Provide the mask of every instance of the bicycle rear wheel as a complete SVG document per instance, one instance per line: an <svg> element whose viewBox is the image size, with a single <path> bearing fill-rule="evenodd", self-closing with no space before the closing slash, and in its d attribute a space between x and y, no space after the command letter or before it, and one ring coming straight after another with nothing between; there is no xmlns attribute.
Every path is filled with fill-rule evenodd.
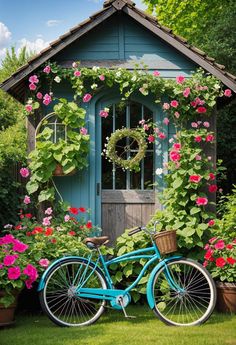
<svg viewBox="0 0 236 345"><path fill-rule="evenodd" d="M155 301L154 312L162 321L170 325L181 326L192 326L204 323L211 315L214 309L216 301L216 290L214 282L207 270L201 265L199 263L189 259L182 259L169 262L157 272L153 280L153 296ZM173 282L175 286L171 286L169 276ZM174 287L179 287L179 289Z"/></svg>
<svg viewBox="0 0 236 345"><path fill-rule="evenodd" d="M106 281L99 269L94 269L94 265L82 259L66 259L60 262L49 271L45 281L44 289L40 291L40 302L43 310L53 322L60 326L83 326L92 324L100 317L104 310L105 300L101 300L85 298L80 298L76 293L76 287L83 285L83 288L97 288L106 289L107 285Z"/></svg>

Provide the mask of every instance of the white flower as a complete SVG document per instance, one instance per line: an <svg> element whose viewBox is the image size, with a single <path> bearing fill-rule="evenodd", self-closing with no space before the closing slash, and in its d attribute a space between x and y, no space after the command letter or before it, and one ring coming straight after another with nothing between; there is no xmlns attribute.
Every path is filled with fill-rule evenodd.
<svg viewBox="0 0 236 345"><path fill-rule="evenodd" d="M220 89L220 85L219 84L215 84L214 87L216 90L219 89Z"/></svg>
<svg viewBox="0 0 236 345"><path fill-rule="evenodd" d="M56 76L54 79L55 82L60 83L61 79L59 76Z"/></svg>
<svg viewBox="0 0 236 345"><path fill-rule="evenodd" d="M91 85L91 89L95 89L99 86L95 83Z"/></svg>
<svg viewBox="0 0 236 345"><path fill-rule="evenodd" d="M110 109L106 107L104 109L105 112L109 112Z"/></svg>
<svg viewBox="0 0 236 345"><path fill-rule="evenodd" d="M29 98L27 102L27 104L31 105L32 103L33 105L33 101L32 98Z"/></svg>
<svg viewBox="0 0 236 345"><path fill-rule="evenodd" d="M157 176L158 175L161 175L163 173L163 169L161 168L157 168L155 172Z"/></svg>
<svg viewBox="0 0 236 345"><path fill-rule="evenodd" d="M92 69L93 71L97 72L99 69L99 67L97 66L93 66Z"/></svg>
<svg viewBox="0 0 236 345"><path fill-rule="evenodd" d="M169 139L169 143L172 143L174 140L174 138L170 138L172 139Z"/></svg>

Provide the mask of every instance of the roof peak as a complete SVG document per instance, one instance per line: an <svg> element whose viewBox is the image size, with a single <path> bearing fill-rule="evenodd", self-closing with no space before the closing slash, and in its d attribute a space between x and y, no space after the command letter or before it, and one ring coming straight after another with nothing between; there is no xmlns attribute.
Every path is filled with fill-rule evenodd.
<svg viewBox="0 0 236 345"><path fill-rule="evenodd" d="M129 0L107 0L105 1L104 2L103 7L105 8L111 6L111 5L115 7L116 9L121 10L124 6L128 4L129 5L133 7L135 6L135 3L133 1Z"/></svg>

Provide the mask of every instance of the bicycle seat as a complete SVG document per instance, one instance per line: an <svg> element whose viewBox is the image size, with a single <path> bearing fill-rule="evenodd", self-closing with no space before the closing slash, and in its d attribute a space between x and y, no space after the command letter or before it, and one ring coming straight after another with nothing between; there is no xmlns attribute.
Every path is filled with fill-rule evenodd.
<svg viewBox="0 0 236 345"><path fill-rule="evenodd" d="M84 241L87 246L88 243L92 243L94 246L98 247L102 245L107 244L109 241L109 237L105 236L101 237L97 237L87 238L86 237Z"/></svg>

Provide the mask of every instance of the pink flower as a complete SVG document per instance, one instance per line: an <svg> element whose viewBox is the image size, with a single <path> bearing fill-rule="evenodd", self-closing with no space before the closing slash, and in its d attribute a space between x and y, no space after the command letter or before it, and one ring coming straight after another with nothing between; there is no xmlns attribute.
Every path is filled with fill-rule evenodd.
<svg viewBox="0 0 236 345"><path fill-rule="evenodd" d="M25 205L26 203L26 205L31 203L31 200L29 196L27 195L26 194L23 201Z"/></svg>
<svg viewBox="0 0 236 345"><path fill-rule="evenodd" d="M145 125L144 123L143 128L146 132L149 128L150 127L146 124Z"/></svg>
<svg viewBox="0 0 236 345"><path fill-rule="evenodd" d="M148 140L150 143L155 141L155 137L153 135L149 135L148 138Z"/></svg>
<svg viewBox="0 0 236 345"><path fill-rule="evenodd" d="M204 248L204 250L208 250L210 247L209 243L208 245L207 243Z"/></svg>
<svg viewBox="0 0 236 345"><path fill-rule="evenodd" d="M36 95L37 99L41 100L43 97L42 93L40 92L39 91Z"/></svg>
<svg viewBox="0 0 236 345"><path fill-rule="evenodd" d="M177 119L180 117L180 116L179 112L175 112L174 115Z"/></svg>
<svg viewBox="0 0 236 345"><path fill-rule="evenodd" d="M170 155L169 153L170 159L171 161L176 162L180 160L181 156L177 151L170 151Z"/></svg>
<svg viewBox="0 0 236 345"><path fill-rule="evenodd" d="M223 240L219 240L215 245L215 249L224 249L225 245L225 244Z"/></svg>
<svg viewBox="0 0 236 345"><path fill-rule="evenodd" d="M210 227L215 225L215 220L211 219L210 221L209 219L208 226Z"/></svg>
<svg viewBox="0 0 236 345"><path fill-rule="evenodd" d="M203 205L207 205L208 203L208 199L205 197L197 197L196 202L197 205L199 206Z"/></svg>
<svg viewBox="0 0 236 345"><path fill-rule="evenodd" d="M208 261L205 260L203 263L203 267L206 267L208 265Z"/></svg>
<svg viewBox="0 0 236 345"><path fill-rule="evenodd" d="M16 259L15 255L6 255L4 259L3 260L3 264L6 266L10 266L14 264L17 258Z"/></svg>
<svg viewBox="0 0 236 345"><path fill-rule="evenodd" d="M210 185L208 188L209 192L214 193L217 191L217 185L213 184L214 185Z"/></svg>
<svg viewBox="0 0 236 345"><path fill-rule="evenodd" d="M177 100L172 100L170 104L172 106L170 107L177 108L179 104Z"/></svg>
<svg viewBox="0 0 236 345"><path fill-rule="evenodd" d="M153 76L158 77L160 74L160 72L156 70L153 72Z"/></svg>
<svg viewBox="0 0 236 345"><path fill-rule="evenodd" d="M197 128L198 126L199 125L195 122L192 122L191 124L192 128Z"/></svg>
<svg viewBox="0 0 236 345"><path fill-rule="evenodd" d="M197 105L197 102L196 101L192 101L190 103L192 107L193 105L194 109Z"/></svg>
<svg viewBox="0 0 236 345"><path fill-rule="evenodd" d="M233 245L232 244L228 244L227 246L226 244L226 248L230 250L233 249Z"/></svg>
<svg viewBox="0 0 236 345"><path fill-rule="evenodd" d="M158 136L158 138L163 140L163 139L167 138L166 137L165 133L161 132L160 132Z"/></svg>
<svg viewBox="0 0 236 345"><path fill-rule="evenodd" d="M169 124L169 120L166 116L163 120L163 122L166 126L167 125Z"/></svg>
<svg viewBox="0 0 236 345"><path fill-rule="evenodd" d="M181 148L181 143L175 143L173 144L173 148L175 151L179 151Z"/></svg>
<svg viewBox="0 0 236 345"><path fill-rule="evenodd" d="M183 96L187 98L191 92L191 90L188 86L183 92Z"/></svg>
<svg viewBox="0 0 236 345"><path fill-rule="evenodd" d="M44 73L49 74L51 72L51 68L48 64L43 70Z"/></svg>
<svg viewBox="0 0 236 345"><path fill-rule="evenodd" d="M13 235L9 234L8 235L4 235L6 236L0 238L0 245L8 244L13 243L14 243L15 239Z"/></svg>
<svg viewBox="0 0 236 345"><path fill-rule="evenodd" d="M64 221L67 222L70 220L70 216L69 215L65 215L64 217Z"/></svg>
<svg viewBox="0 0 236 345"><path fill-rule="evenodd" d="M102 110L99 112L99 116L102 117L107 118L109 114L109 112L104 110Z"/></svg>
<svg viewBox="0 0 236 345"><path fill-rule="evenodd" d="M166 110L168 110L170 108L170 104L168 103L164 103L163 105L163 109Z"/></svg>
<svg viewBox="0 0 236 345"><path fill-rule="evenodd" d="M141 125L144 125L145 124L145 120L143 119L139 121L140 126Z"/></svg>
<svg viewBox="0 0 236 345"><path fill-rule="evenodd" d="M199 113L206 113L207 109L204 107L198 107L196 111Z"/></svg>
<svg viewBox="0 0 236 345"><path fill-rule="evenodd" d="M28 104L25 106L25 108L27 112L31 112L33 109L32 105Z"/></svg>
<svg viewBox="0 0 236 345"><path fill-rule="evenodd" d="M48 105L51 103L52 99L50 95L49 94L45 94L43 98L43 104L47 106Z"/></svg>
<svg viewBox="0 0 236 345"><path fill-rule="evenodd" d="M92 96L92 95L88 93L89 94L85 94L83 98L83 102L87 103L88 102L91 100Z"/></svg>
<svg viewBox="0 0 236 345"><path fill-rule="evenodd" d="M211 259L212 255L214 252L214 250L212 249L208 249L204 257L207 261L208 260Z"/></svg>
<svg viewBox="0 0 236 345"><path fill-rule="evenodd" d="M39 81L38 77L36 76L38 75L32 75L34 76L30 76L29 81L30 83L37 84Z"/></svg>
<svg viewBox="0 0 236 345"><path fill-rule="evenodd" d="M100 75L99 78L102 82L103 81L105 80L105 76L104 75Z"/></svg>
<svg viewBox="0 0 236 345"><path fill-rule="evenodd" d="M51 221L50 221L52 217L51 216L43 218L43 220L42 224L45 226L49 226L51 223Z"/></svg>
<svg viewBox="0 0 236 345"><path fill-rule="evenodd" d="M215 180L215 175L213 173L209 173L209 175L208 175L210 180Z"/></svg>
<svg viewBox="0 0 236 345"><path fill-rule="evenodd" d="M80 129L80 134L82 135L86 135L87 133L87 129L83 127Z"/></svg>
<svg viewBox="0 0 236 345"><path fill-rule="evenodd" d="M208 135L207 136L205 140L207 142L212 142L214 140L214 136L210 134Z"/></svg>
<svg viewBox="0 0 236 345"><path fill-rule="evenodd" d="M28 249L28 245L24 244L25 243L18 241L20 240L14 240L13 251L22 253L24 252Z"/></svg>
<svg viewBox="0 0 236 345"><path fill-rule="evenodd" d="M199 175L192 175L189 177L189 181L195 183L199 183L201 180L201 176Z"/></svg>
<svg viewBox="0 0 236 345"><path fill-rule="evenodd" d="M37 270L33 265L29 264L24 268L23 272L24 274L29 276L29 277L33 279L37 279L38 275Z"/></svg>
<svg viewBox="0 0 236 345"><path fill-rule="evenodd" d="M185 81L185 77L180 75L181 76L177 76L176 78L176 82L179 84L181 84Z"/></svg>
<svg viewBox="0 0 236 345"><path fill-rule="evenodd" d="M44 260L43 258L39 260L39 265L42 267L47 268L49 265L50 261L49 260L45 258Z"/></svg>
<svg viewBox="0 0 236 345"><path fill-rule="evenodd" d="M226 89L224 92L224 96L229 97L233 96L232 95L232 93L230 89Z"/></svg>
<svg viewBox="0 0 236 345"><path fill-rule="evenodd" d="M28 168L21 168L20 171L19 170L21 176L25 178L29 176L29 172Z"/></svg>
<svg viewBox="0 0 236 345"><path fill-rule="evenodd" d="M209 239L209 243L213 243L217 238L218 237L211 237L213 238Z"/></svg>
<svg viewBox="0 0 236 345"><path fill-rule="evenodd" d="M17 267L12 267L8 269L8 279L13 280L17 280L20 276L21 274L20 267L16 266Z"/></svg>
<svg viewBox="0 0 236 345"><path fill-rule="evenodd" d="M153 131L157 134L160 132L159 128L155 127L154 129L153 127Z"/></svg>
<svg viewBox="0 0 236 345"><path fill-rule="evenodd" d="M79 77L81 76L81 71L77 70L74 72L74 76Z"/></svg>
<svg viewBox="0 0 236 345"><path fill-rule="evenodd" d="M207 128L211 127L210 126L210 123L206 121L204 123L203 121L203 126Z"/></svg>
<svg viewBox="0 0 236 345"><path fill-rule="evenodd" d="M205 103L205 101L200 99L198 96L195 100L197 106L198 105L204 105Z"/></svg>
<svg viewBox="0 0 236 345"><path fill-rule="evenodd" d="M195 139L194 137L195 142L199 142L198 143L202 141L202 137L200 136L195 136Z"/></svg>
<svg viewBox="0 0 236 345"><path fill-rule="evenodd" d="M45 212L46 215L51 215L53 211L51 207L50 207L46 209Z"/></svg>
<svg viewBox="0 0 236 345"><path fill-rule="evenodd" d="M226 262L224 258L222 257L218 258L216 260L216 266L222 268L224 265L225 267Z"/></svg>
<svg viewBox="0 0 236 345"><path fill-rule="evenodd" d="M196 155L195 158L195 160L200 161L201 161L202 157L200 155Z"/></svg>
<svg viewBox="0 0 236 345"><path fill-rule="evenodd" d="M32 83L30 84L29 85L29 89L33 91L38 87L34 84Z"/></svg>

